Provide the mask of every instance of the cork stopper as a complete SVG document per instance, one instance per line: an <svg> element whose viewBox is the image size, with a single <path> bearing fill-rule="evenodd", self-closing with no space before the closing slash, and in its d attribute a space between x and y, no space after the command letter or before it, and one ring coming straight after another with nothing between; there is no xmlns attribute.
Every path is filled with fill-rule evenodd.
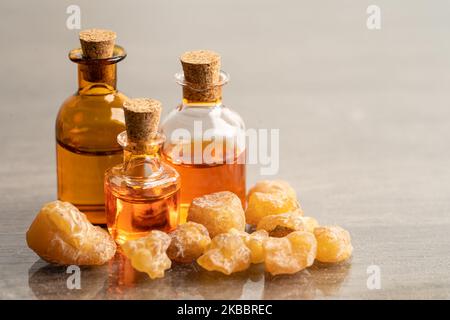
<svg viewBox="0 0 450 320"><path fill-rule="evenodd" d="M124 110L126 126L127 136L129 142L138 143L145 143L156 137L158 130L162 105L158 100L147 98L137 98L135 99L130 99L125 101L123 106Z"/></svg>
<svg viewBox="0 0 450 320"><path fill-rule="evenodd" d="M114 44L115 46L116 33L112 31L108 30L100 29L87 29L79 32L79 37L83 53L86 58L93 59L100 59L109 58L113 56Z"/></svg>
<svg viewBox="0 0 450 320"><path fill-rule="evenodd" d="M184 78L186 82L186 86L183 87L183 94L184 98L191 101L206 102L213 102L221 99L221 92L220 79L221 59L219 54L213 51L207 50L198 50L196 51L189 51L182 54L180 58L184 74Z"/></svg>

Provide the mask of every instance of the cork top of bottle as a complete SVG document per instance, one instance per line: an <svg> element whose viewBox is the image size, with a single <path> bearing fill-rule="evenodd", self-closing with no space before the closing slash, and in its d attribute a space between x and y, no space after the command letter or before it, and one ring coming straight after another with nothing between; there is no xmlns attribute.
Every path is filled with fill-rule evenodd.
<svg viewBox="0 0 450 320"><path fill-rule="evenodd" d="M134 99L129 99L125 101L123 106L125 117L127 136L128 141L136 143L144 142L148 142L157 136L158 129L162 105L160 101L149 98L136 98Z"/></svg>
<svg viewBox="0 0 450 320"><path fill-rule="evenodd" d="M182 54L180 58L183 69L185 81L192 87L200 89L205 89L213 86L218 83L220 80L221 58L219 54L210 50L197 50L195 51L189 51Z"/></svg>
<svg viewBox="0 0 450 320"><path fill-rule="evenodd" d="M109 58L113 56L114 44L115 46L116 33L110 30L100 29L87 29L83 30L79 33L79 37L83 53L84 56L91 59L100 59Z"/></svg>

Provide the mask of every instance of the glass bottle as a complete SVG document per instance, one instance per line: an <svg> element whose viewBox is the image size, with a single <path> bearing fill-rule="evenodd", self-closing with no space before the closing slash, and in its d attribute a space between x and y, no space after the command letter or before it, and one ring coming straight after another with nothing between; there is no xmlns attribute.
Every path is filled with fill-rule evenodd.
<svg viewBox="0 0 450 320"><path fill-rule="evenodd" d="M200 50L183 53L180 60L184 71L175 75L176 81L183 89L183 102L169 114L162 124L161 131L167 139L163 146L163 159L177 170L180 174L182 183L181 198L181 222L185 221L189 205L193 198L206 194L221 191L230 191L238 195L245 209L246 179L245 125L240 116L234 111L222 104L222 88L229 80L228 74L220 70L220 55L211 51Z"/></svg>
<svg viewBox="0 0 450 320"><path fill-rule="evenodd" d="M161 161L160 156L160 149L165 139L163 135L157 132L157 127L159 123L159 112L146 111L148 115L144 116L143 108L148 104L156 104L154 99L129 99L124 105L127 130L118 135L117 141L124 149L124 162L108 170L105 175L105 190L107 225L109 231L113 238L119 243L145 236L152 230L159 230L167 232L174 230L179 223L180 177L176 170ZM137 112L130 109L133 104L142 106L135 109L141 111ZM151 121L148 119L158 117L158 121ZM154 131L150 138L149 131Z"/></svg>
<svg viewBox="0 0 450 320"><path fill-rule="evenodd" d="M58 199L72 203L85 213L91 222L97 224L106 224L106 218L104 210L104 196L103 185L104 173L108 168L122 162L123 152L116 139L117 135L125 129L122 105L126 98L116 87L116 64L127 56L124 49L110 41L107 45L112 50L108 53L99 56L98 43L84 43L84 47L72 50L69 54L70 60L78 64L78 91L64 102L59 111L56 121L56 143ZM108 32L95 29L85 31L91 32L91 36L98 32ZM90 44L98 50L94 52L88 52Z"/></svg>

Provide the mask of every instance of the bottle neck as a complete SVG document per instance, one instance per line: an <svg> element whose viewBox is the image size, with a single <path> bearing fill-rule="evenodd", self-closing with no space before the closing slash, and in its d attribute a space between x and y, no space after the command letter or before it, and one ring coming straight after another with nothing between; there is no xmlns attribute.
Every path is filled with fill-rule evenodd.
<svg viewBox="0 0 450 320"><path fill-rule="evenodd" d="M211 85L212 84L198 83L191 83L186 80L183 72L175 73L175 79L178 84L182 86L183 98L183 106L209 106L213 107L221 104L222 100L222 87L229 82L229 76L225 71L220 71L220 81Z"/></svg>
<svg viewBox="0 0 450 320"><path fill-rule="evenodd" d="M116 64L81 64L81 62L78 66L78 85L79 87L78 92L82 95L103 95L112 93L116 91L117 75L116 68Z"/></svg>
<svg viewBox="0 0 450 320"><path fill-rule="evenodd" d="M121 47L115 44L112 56L108 58L96 59L89 59L84 56L81 48L72 49L69 53L69 59L73 62L78 64L78 79L79 89L78 91L80 95L107 95L115 92L117 79L116 72L116 64L126 57L126 51Z"/></svg>
<svg viewBox="0 0 450 320"><path fill-rule="evenodd" d="M209 106L207 105L213 106L221 104L222 98L222 86L221 85L203 89L196 89L189 86L183 86L183 105L196 105Z"/></svg>
<svg viewBox="0 0 450 320"><path fill-rule="evenodd" d="M146 178L159 175L162 170L162 166L160 156L160 144L133 144L131 143L124 147L124 154L123 167L124 173L128 176L135 177Z"/></svg>
<svg viewBox="0 0 450 320"><path fill-rule="evenodd" d="M203 101L191 100L186 99L183 97L182 103L181 105L183 108L188 107L212 107L210 108L216 107L221 105L222 103L221 99L214 101L206 101L208 102Z"/></svg>

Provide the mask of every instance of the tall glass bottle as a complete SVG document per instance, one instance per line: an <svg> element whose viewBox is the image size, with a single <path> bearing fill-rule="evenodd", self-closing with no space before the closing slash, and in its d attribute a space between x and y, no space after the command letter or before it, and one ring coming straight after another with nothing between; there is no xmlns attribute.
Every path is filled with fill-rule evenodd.
<svg viewBox="0 0 450 320"><path fill-rule="evenodd" d="M116 64L127 56L124 49L114 44L116 36L114 32L106 30L92 29L80 32L81 48L70 51L69 56L70 60L78 64L78 91L64 102L59 111L56 121L56 142L58 199L72 203L85 213L91 222L97 224L106 224L106 218L104 210L104 198L103 185L104 173L108 168L122 162L123 152L117 141L117 135L125 129L122 106L127 97L116 89Z"/></svg>
<svg viewBox="0 0 450 320"><path fill-rule="evenodd" d="M206 50L185 52L180 58L183 68L183 72L176 75L176 81L183 87L183 102L169 114L162 124L161 131L166 137L166 141L163 146L163 158L180 173L182 186L181 193L181 222L185 221L188 208L193 198L206 194L221 191L230 191L238 195L245 207L246 180L245 147L245 126L243 121L237 113L222 104L222 87L229 81L229 76L224 72L220 70L220 57L217 53Z"/></svg>
<svg viewBox="0 0 450 320"><path fill-rule="evenodd" d="M124 162L108 170L105 175L105 189L107 224L108 229L113 238L119 243L145 236L152 230L159 230L167 232L174 230L179 223L179 211L180 177L176 170L160 161L160 149L164 141L164 135L157 133L159 122L161 104L155 99L129 99L124 104L126 124L126 130L118 135L118 142L124 149Z"/></svg>

